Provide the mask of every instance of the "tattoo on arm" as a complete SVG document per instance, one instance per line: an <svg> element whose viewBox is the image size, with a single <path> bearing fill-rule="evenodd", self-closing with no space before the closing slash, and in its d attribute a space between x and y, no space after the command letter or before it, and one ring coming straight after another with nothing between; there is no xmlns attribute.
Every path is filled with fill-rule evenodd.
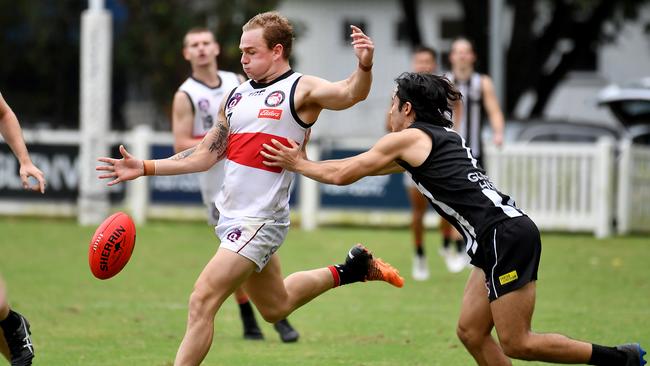
<svg viewBox="0 0 650 366"><path fill-rule="evenodd" d="M195 146L180 152L168 158L170 160L181 160L186 158L192 154L196 150L196 146Z"/></svg>
<svg viewBox="0 0 650 366"><path fill-rule="evenodd" d="M228 139L228 135L229 131L226 125L225 121L218 121L218 127L212 130L209 137L210 141L209 151L218 155L219 159L226 155L225 154L227 149Z"/></svg>

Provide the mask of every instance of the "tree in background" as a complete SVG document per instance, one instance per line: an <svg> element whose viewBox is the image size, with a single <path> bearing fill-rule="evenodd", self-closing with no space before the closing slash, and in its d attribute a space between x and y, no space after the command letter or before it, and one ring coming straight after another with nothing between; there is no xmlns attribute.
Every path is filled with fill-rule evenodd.
<svg viewBox="0 0 650 366"><path fill-rule="evenodd" d="M43 1L33 0L15 1L1 0L0 6L0 90L19 117L24 126L42 123L52 127L68 125L72 122L76 125L78 120L79 106L79 34L80 14L87 1Z"/></svg>
<svg viewBox="0 0 650 366"><path fill-rule="evenodd" d="M124 78L113 84L114 90L123 89L118 97L130 101L146 100L154 102L154 106L166 116L169 114L172 98L177 88L190 73L190 68L181 55L183 36L188 29L198 26L207 26L215 32L222 49L219 59L219 67L241 73L240 53L238 48L242 25L255 14L273 9L279 0L200 1L170 0L152 0L145 2L137 0L121 0L120 3L125 12L124 21L117 25L114 50L116 72Z"/></svg>
<svg viewBox="0 0 650 366"><path fill-rule="evenodd" d="M242 24L255 14L273 9L279 0L217 0L213 1L157 0L106 0L106 7L112 12L114 21L112 114L113 128L125 128L123 108L127 101L153 101L154 109L168 113L174 91L191 71L181 55L182 37L189 28L206 25L215 30L222 47L219 63L221 68L240 72L238 43ZM0 87L25 126L33 126L41 121L50 128L77 128L79 112L79 49L81 12L87 7L87 0L54 1L30 0L14 1L0 0Z"/></svg>
<svg viewBox="0 0 650 366"><path fill-rule="evenodd" d="M506 0L513 12L513 22L512 33L506 55L506 99L505 110L507 114L512 114L521 98L526 92L532 92L535 96L535 102L528 117L536 117L542 115L553 91L571 70L579 69L584 61L594 54L597 48L616 39L625 21L637 19L639 7L650 2L649 0ZM472 40L480 63L477 68L484 73L488 68L488 58L489 2L485 0L459 0L463 10L463 34ZM402 0L403 9L412 9L411 14L405 13L408 20L417 12L417 0Z"/></svg>

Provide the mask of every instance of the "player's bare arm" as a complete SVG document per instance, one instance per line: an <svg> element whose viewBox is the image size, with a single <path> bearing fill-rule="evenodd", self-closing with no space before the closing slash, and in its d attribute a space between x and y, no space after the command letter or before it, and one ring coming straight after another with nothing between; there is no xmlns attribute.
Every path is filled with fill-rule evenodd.
<svg viewBox="0 0 650 366"><path fill-rule="evenodd" d="M408 129L403 131L389 134L383 137L368 151L350 158L317 162L310 161L300 154L300 146L289 140L290 147L285 146L275 140L271 141L274 146L263 144L264 150L260 152L267 160L263 163L269 166L278 166L288 170L296 172L323 183L341 185L350 184L366 176L390 174L405 171L395 161L402 160L413 166L419 166L425 161L431 150L431 140L424 132L414 129Z"/></svg>
<svg viewBox="0 0 650 366"><path fill-rule="evenodd" d="M503 135L505 122L504 121L504 117L498 101L492 80L488 76L484 75L481 78L483 94L484 107L488 116L493 132L493 140L496 145L499 146L503 143Z"/></svg>
<svg viewBox="0 0 650 366"><path fill-rule="evenodd" d="M191 102L187 94L181 91L175 93L172 106L172 130L174 137L174 152L181 152L198 144L201 140L201 138L195 138L192 134L194 114Z"/></svg>
<svg viewBox="0 0 650 366"><path fill-rule="evenodd" d="M22 131L20 125L16 116L4 99L0 93L0 133L9 146L20 163L20 168L19 173L23 188L28 190L37 191L43 194L45 190L46 181L43 174L33 163L30 157L22 135ZM37 180L36 184L30 186L29 177L33 177Z"/></svg>
<svg viewBox="0 0 650 366"><path fill-rule="evenodd" d="M363 100L368 96L372 81L372 74L371 70L373 61L374 47L373 41L359 28L352 25L351 43L358 61L355 71L347 79L336 82L331 82L324 79L308 75L303 76L299 82L296 91L296 108L301 119L307 123L314 123L322 109L337 110L346 109Z"/></svg>
<svg viewBox="0 0 650 366"><path fill-rule="evenodd" d="M214 126L197 146L181 152L167 159L143 160L135 158L121 144L120 148L121 159L116 159L104 157L97 159L107 165L97 166L95 170L107 172L99 176L99 179L113 179L107 184L110 186L146 175L178 175L205 171L225 156L229 132L229 126L224 111L224 103L222 103L217 122Z"/></svg>

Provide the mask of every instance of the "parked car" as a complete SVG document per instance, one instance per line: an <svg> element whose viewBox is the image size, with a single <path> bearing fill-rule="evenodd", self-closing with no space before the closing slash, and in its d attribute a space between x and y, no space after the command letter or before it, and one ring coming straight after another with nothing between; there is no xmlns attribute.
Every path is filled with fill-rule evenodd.
<svg viewBox="0 0 650 366"><path fill-rule="evenodd" d="M650 145L650 77L646 77L634 83L621 86L615 85L608 86L600 92L597 98L598 105L608 107L625 129L625 133L623 137L628 138L634 143Z"/></svg>
<svg viewBox="0 0 650 366"><path fill-rule="evenodd" d="M615 141L620 139L622 135L621 131L614 128L602 125L585 122L573 122L557 120L531 120L526 123L517 136L516 140L522 142L577 142L586 143L595 142L604 137L609 137Z"/></svg>

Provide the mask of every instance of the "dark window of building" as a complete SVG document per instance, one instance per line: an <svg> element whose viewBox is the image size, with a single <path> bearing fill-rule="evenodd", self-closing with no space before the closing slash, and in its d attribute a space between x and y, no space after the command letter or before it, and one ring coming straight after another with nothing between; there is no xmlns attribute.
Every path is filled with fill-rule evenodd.
<svg viewBox="0 0 650 366"><path fill-rule="evenodd" d="M440 28L440 34L442 39L448 40L452 40L462 35L463 35L463 21L460 19L444 19L444 17L440 23L441 30Z"/></svg>
<svg viewBox="0 0 650 366"><path fill-rule="evenodd" d="M409 41L408 30L407 26L407 22L405 19L401 19L395 23L395 38L396 43L401 44L410 42Z"/></svg>
<svg viewBox="0 0 650 366"><path fill-rule="evenodd" d="M369 34L369 29L368 29L366 21L360 18L344 18L342 25L342 40L345 44L349 44L351 41L350 35L351 31L350 25L354 25L362 29L364 33Z"/></svg>

